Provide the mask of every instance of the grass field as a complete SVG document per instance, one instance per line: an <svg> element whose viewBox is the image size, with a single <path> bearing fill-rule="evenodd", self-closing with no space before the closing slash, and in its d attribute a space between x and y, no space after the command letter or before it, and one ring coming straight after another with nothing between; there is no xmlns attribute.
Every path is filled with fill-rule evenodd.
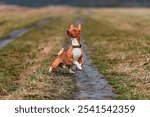
<svg viewBox="0 0 150 117"><path fill-rule="evenodd" d="M0 50L0 99L72 99L75 91L75 77L71 75L65 70L60 69L55 73L49 75L48 70L49 66L56 57L59 50L65 46L66 39L65 38L67 29L69 24L75 21L76 17L84 16L86 19L83 25L83 32L82 34L89 49L93 63L97 66L99 70L106 78L112 86L114 90L117 94L116 99L150 99L150 28L150 9L83 9L64 7L51 7L36 9L30 9L13 6L2 6L5 8L0 7L0 26L1 24L0 33L0 37L5 37L10 32L15 29L28 26L38 20L49 17L53 17L47 26L35 28L30 32L17 39Z"/></svg>
<svg viewBox="0 0 150 117"><path fill-rule="evenodd" d="M96 64L100 72L102 72L109 82L113 87L115 92L119 95L116 96L117 99L150 99L150 26L149 28L150 22L150 9L96 9L98 10L90 9L91 15L88 15L87 11L84 11L84 13L87 17L87 20L85 24L84 30L84 34L86 41L87 45L88 45L91 52L91 56L94 64Z"/></svg>
<svg viewBox="0 0 150 117"><path fill-rule="evenodd" d="M47 18L51 16L62 16L63 13L65 17L64 11L65 13L67 10L70 14L72 11L70 8L64 7L65 8L59 7L49 7L36 9L32 8L24 8L16 6L4 6L0 5L0 27L1 25L0 32L0 39L6 36L12 31L16 29L29 26L33 24L33 23L42 19Z"/></svg>
<svg viewBox="0 0 150 117"><path fill-rule="evenodd" d="M69 12L62 16L57 14L65 13L68 8L58 8L57 10L53 9L53 14L48 13L43 17L48 16L55 17L50 20L48 25L44 27L34 28L32 31L17 39L0 50L0 98L3 99L73 99L73 91L75 87L75 83L74 77L69 74L65 73L61 75L59 74L49 74L48 71L50 65L56 56L59 51L64 45L66 40L65 39L66 28L68 28L68 24L74 20L74 16ZM35 11L40 17L39 10ZM69 17L71 18L64 18ZM61 73L61 68L60 71Z"/></svg>

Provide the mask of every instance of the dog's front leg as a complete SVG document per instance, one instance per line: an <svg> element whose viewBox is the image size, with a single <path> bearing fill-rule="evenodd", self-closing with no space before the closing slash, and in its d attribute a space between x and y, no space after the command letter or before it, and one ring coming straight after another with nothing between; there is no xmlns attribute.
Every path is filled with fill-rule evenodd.
<svg viewBox="0 0 150 117"><path fill-rule="evenodd" d="M82 67L80 63L78 61L74 61L74 65L78 68L77 69L82 71Z"/></svg>
<svg viewBox="0 0 150 117"><path fill-rule="evenodd" d="M82 71L82 67L80 63L72 58L73 57L69 57L69 61L77 67L77 69Z"/></svg>

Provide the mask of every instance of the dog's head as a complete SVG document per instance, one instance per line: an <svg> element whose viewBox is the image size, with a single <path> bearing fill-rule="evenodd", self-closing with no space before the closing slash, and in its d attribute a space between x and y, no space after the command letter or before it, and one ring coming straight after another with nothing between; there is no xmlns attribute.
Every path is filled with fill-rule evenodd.
<svg viewBox="0 0 150 117"><path fill-rule="evenodd" d="M81 24L78 24L77 28L73 26L75 25L71 24L69 29L67 31L67 35L70 37L76 38L76 37L80 36L81 28Z"/></svg>

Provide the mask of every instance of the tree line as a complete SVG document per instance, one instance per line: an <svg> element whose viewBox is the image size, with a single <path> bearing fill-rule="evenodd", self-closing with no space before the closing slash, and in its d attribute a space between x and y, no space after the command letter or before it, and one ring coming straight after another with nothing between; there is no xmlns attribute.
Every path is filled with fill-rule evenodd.
<svg viewBox="0 0 150 117"><path fill-rule="evenodd" d="M149 7L150 5L150 0L0 0L1 3L9 4L13 4L23 6L27 6L36 7L52 5L69 5L73 6L90 7L140 7L144 6L145 7Z"/></svg>

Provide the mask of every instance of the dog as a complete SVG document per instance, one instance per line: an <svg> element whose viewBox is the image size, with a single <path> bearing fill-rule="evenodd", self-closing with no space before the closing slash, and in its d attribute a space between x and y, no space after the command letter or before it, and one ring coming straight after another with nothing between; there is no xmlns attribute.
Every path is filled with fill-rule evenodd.
<svg viewBox="0 0 150 117"><path fill-rule="evenodd" d="M81 30L81 24L78 24L77 28L73 26L75 25L71 24L69 29L67 30L67 34L69 38L70 36L70 40L69 49L68 50L64 50L64 48L63 48L59 51L58 56L54 61L52 64L51 66L50 64L49 72L51 72L57 68L57 67L61 66L66 67L66 65L69 69L70 74L71 73L75 73L71 68L74 64L78 70L82 71L83 59L83 52L81 48L80 36Z"/></svg>

